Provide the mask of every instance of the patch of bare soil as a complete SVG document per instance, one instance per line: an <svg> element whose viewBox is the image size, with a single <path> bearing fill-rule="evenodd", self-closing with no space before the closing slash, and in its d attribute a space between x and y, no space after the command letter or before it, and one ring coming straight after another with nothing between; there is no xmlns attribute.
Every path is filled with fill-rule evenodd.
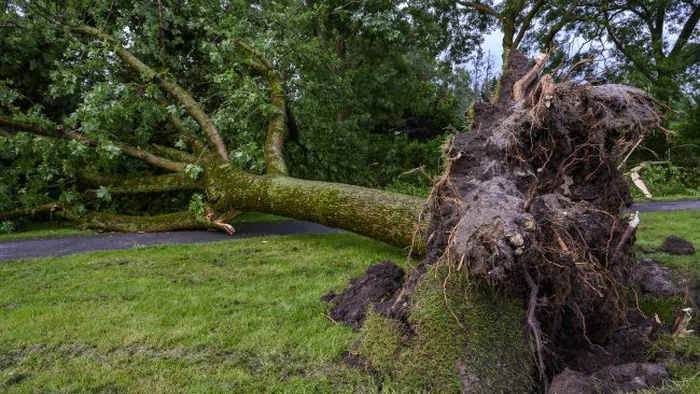
<svg viewBox="0 0 700 394"><path fill-rule="evenodd" d="M368 307L372 305L379 313L388 311L391 306L391 300L402 287L404 278L404 270L390 260L370 266L360 278L353 279L345 290L339 294L332 292L321 298L333 306L329 316L335 321L340 322L358 329L362 326Z"/></svg>

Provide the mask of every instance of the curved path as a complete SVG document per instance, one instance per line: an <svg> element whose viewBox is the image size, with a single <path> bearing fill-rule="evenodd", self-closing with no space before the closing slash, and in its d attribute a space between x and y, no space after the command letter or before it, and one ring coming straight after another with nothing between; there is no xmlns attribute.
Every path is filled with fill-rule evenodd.
<svg viewBox="0 0 700 394"><path fill-rule="evenodd" d="M129 249L139 246L159 244L181 244L220 241L230 241L247 238L274 235L313 234L343 231L313 223L301 221L274 222L245 223L236 226L237 234L232 237L221 232L205 231L185 231L158 233L115 233L73 236L39 239L0 241L0 260L13 260L49 256L60 256L89 251ZM642 202L636 204L633 208L642 212L659 212L700 209L700 200L680 201Z"/></svg>
<svg viewBox="0 0 700 394"><path fill-rule="evenodd" d="M683 210L696 210L700 209L700 200L680 200L678 201L663 201L641 202L636 203L632 208L642 212L663 212Z"/></svg>

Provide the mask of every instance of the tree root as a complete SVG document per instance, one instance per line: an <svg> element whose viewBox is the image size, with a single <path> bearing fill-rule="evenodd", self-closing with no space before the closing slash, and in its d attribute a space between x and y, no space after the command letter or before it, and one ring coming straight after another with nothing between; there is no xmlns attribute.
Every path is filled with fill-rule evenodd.
<svg viewBox="0 0 700 394"><path fill-rule="evenodd" d="M545 394L549 392L548 385L548 378L546 372L545 361L543 353L544 346L540 326L535 314L539 289L530 274L524 269L523 274L530 289L530 293L528 302L527 317L527 324L530 328L533 337L535 341L537 357L537 365L540 377L543 383L544 390Z"/></svg>

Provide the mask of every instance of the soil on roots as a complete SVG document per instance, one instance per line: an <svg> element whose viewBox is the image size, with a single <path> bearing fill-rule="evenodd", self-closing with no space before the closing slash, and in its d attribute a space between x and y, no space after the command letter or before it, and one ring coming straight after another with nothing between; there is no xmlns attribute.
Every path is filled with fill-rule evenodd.
<svg viewBox="0 0 700 394"><path fill-rule="evenodd" d="M544 77L527 100L520 102L505 100L476 108L473 131L455 136L447 148L448 168L442 180L436 185L429 203L432 216L427 236L427 256L422 265L451 264L473 279L529 301L532 288L531 277L536 286L537 318L550 349L560 346L581 347L605 341L625 321L627 300L625 291L631 266L636 263L631 249L634 238L634 226L626 212L632 202L628 186L618 170L619 163L640 140L659 125L653 101L641 90L619 85L595 86L564 82L547 92ZM522 73L524 58L515 52L511 57L510 72ZM501 86L501 97L508 97L508 86ZM416 282L419 273L408 283Z"/></svg>
<svg viewBox="0 0 700 394"><path fill-rule="evenodd" d="M413 292L431 267L448 266L452 275L463 275L476 285L490 287L502 295L523 300L523 323L533 334L540 376L545 382L564 368L581 362L575 356L615 340L627 320L629 298L627 290L635 261L632 250L637 220L628 210L632 202L628 186L617 167L642 139L659 125L654 101L640 90L620 85L593 86L574 83L554 84L551 78L543 78L529 89L528 99L516 102L511 99L512 85L532 67L524 56L514 51L510 56L508 70L501 81L499 101L475 104L472 131L456 135L446 146L447 169L436 184L427 205L430 222L426 235L426 255L389 302L383 300L379 312L391 305L385 315L407 322L414 306ZM633 361L626 346L617 346L625 349L624 362ZM462 392L479 392L464 386ZM467 353L457 364L471 358ZM618 362L613 355L606 364Z"/></svg>

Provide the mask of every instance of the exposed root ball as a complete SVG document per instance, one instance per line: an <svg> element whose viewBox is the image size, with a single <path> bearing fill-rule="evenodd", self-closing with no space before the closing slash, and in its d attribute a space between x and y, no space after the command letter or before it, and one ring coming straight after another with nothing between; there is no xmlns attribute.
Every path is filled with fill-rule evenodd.
<svg viewBox="0 0 700 394"><path fill-rule="evenodd" d="M448 264L465 272L470 278L525 298L529 289L523 278L523 269L533 277L540 291L538 314L545 336L553 343L565 341L572 346L602 341L625 320L627 303L625 288L630 268L635 262L630 248L634 231L624 213L632 203L628 187L617 169L618 163L636 143L659 124L653 101L641 90L619 85L590 86L566 83L552 87L551 79L542 79L547 85L533 90L540 95L521 102L502 102L478 108L472 132L454 136L447 150L449 164L446 174L433 193L431 203L432 219L428 234L427 257L423 265ZM516 54L512 61L521 61Z"/></svg>
<svg viewBox="0 0 700 394"><path fill-rule="evenodd" d="M628 187L618 170L619 164L659 123L654 101L641 90L619 85L592 86L566 82L558 85L550 78L544 77L537 83L519 85L518 91L526 99L513 101L513 82L523 79L530 67L522 55L512 52L500 88L499 99L493 103L475 105L472 131L455 136L446 146L447 169L435 186L428 203L430 222L426 235L426 256L391 302L389 311L384 313L385 301L377 311L408 323L421 342L421 330L433 316L420 314L424 305L418 290L426 283L424 276L441 268L446 269L450 278L464 278L471 288L485 288L511 299L519 299L522 312L519 328L531 330L534 349L527 350L536 357L543 392L547 389L548 379L568 366L583 368L577 356L601 345L624 354L621 358L611 357L609 363L637 361L639 354L626 351L628 343L615 340L627 320L629 299L627 291L635 261L631 247L639 219L626 210L633 204ZM487 353L472 349L474 342L469 339L451 343L465 352L454 365L460 376L462 393L499 392L499 380L476 367L489 358ZM474 331L475 321L465 319L469 311L477 310L484 300L469 298L470 307L463 310L450 309L455 330ZM442 285L432 285L445 296L431 302L452 306L457 296L449 294L446 278ZM511 340L502 336L487 342L489 346ZM631 345L641 351L646 336Z"/></svg>

